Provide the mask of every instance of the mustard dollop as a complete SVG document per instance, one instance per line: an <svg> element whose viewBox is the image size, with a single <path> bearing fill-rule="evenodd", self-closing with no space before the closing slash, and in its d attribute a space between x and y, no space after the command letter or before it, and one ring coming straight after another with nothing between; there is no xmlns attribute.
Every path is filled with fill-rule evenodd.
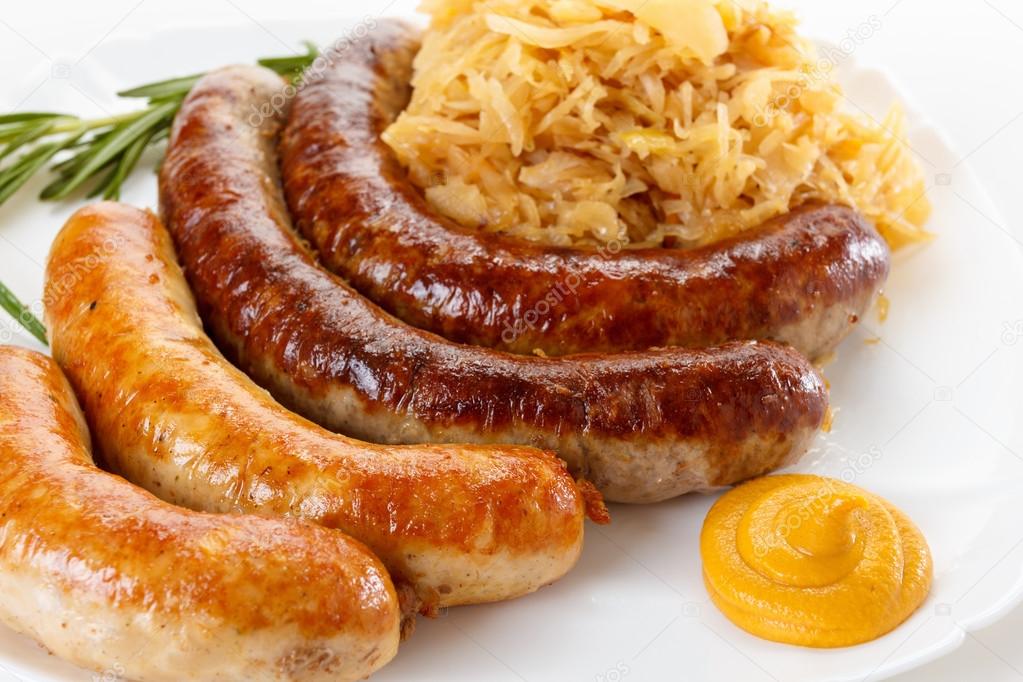
<svg viewBox="0 0 1023 682"><path fill-rule="evenodd" d="M700 537L704 580L712 601L735 624L754 635L773 641L812 647L842 647L874 640L898 626L918 608L929 592L933 572L930 551L922 534L906 515L886 501L858 487L837 480L808 475L785 475L760 478L742 485L724 495L709 511Z"/></svg>

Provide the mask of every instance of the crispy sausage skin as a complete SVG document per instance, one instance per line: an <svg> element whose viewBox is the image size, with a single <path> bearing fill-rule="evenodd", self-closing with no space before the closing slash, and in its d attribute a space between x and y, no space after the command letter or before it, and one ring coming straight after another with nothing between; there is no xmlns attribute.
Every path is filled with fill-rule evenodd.
<svg viewBox="0 0 1023 682"><path fill-rule="evenodd" d="M323 262L363 294L406 322L456 341L527 354L538 349L552 356L581 352L615 352L669 346L706 347L733 340L769 339L791 345L814 359L833 350L871 305L890 272L889 250L872 225L853 210L839 206L808 206L771 221L741 237L696 250L662 249L602 251L544 247L497 235L466 230L434 212L410 182L380 134L408 103L413 58L418 49L418 31L396 21L383 21L365 37L355 41L297 95L281 144L282 168L288 202L298 227L317 249Z"/></svg>
<svg viewBox="0 0 1023 682"><path fill-rule="evenodd" d="M114 669L139 682L254 680L332 681L362 679L388 662L398 649L400 614L397 595L385 568L364 546L335 531L302 521L251 516L201 514L174 507L93 464L85 422L66 380L53 360L33 352L4 346L0 351L0 542L0 619L66 660L99 671Z"/></svg>
<svg viewBox="0 0 1023 682"><path fill-rule="evenodd" d="M232 366L206 337L165 229L153 214L109 202L82 209L69 220L53 246L47 270L46 313L54 355L74 386L107 466L168 501L204 511L245 511L301 517L344 531L366 544L381 558L397 582L412 584L428 611L435 607L502 600L529 593L563 576L576 563L583 542L584 498L562 462L549 453L524 447L441 446L395 447L369 445L330 433L286 410Z"/></svg>
<svg viewBox="0 0 1023 682"><path fill-rule="evenodd" d="M694 490L726 485L771 471L805 452L823 422L828 400L821 377L809 362L792 350L768 343L738 343L705 352L677 349L612 356L531 357L454 344L395 320L321 267L294 236L277 180L275 142L283 114L250 118L253 111L263 111L281 87L276 75L261 69L238 67L213 73L197 84L179 112L161 177L161 207L209 331L236 362L282 402L332 430L375 442L396 443L435 442L520 443L556 450L574 472L594 482L611 501L653 502Z"/></svg>

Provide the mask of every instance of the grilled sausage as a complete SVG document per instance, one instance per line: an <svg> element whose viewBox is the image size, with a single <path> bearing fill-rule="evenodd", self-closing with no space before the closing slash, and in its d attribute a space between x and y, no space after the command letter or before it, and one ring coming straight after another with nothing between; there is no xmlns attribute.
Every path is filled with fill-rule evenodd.
<svg viewBox="0 0 1023 682"><path fill-rule="evenodd" d="M550 359L498 353L488 349L457 345L400 323L320 267L294 236L278 184L275 141L284 114L252 117L252 112L265 111L281 88L280 79L266 70L238 67L213 73L197 84L178 115L161 177L161 208L209 330L232 359L285 404L333 430L380 443L436 442L521 443L556 450L574 472L593 481L611 501L651 502L760 475L794 460L807 449L824 419L828 401L822 379L813 366L795 351L768 343L739 343L708 351L677 349L610 356L584 355Z"/></svg>
<svg viewBox="0 0 1023 682"><path fill-rule="evenodd" d="M562 462L549 453L528 448L441 446L403 447L372 446L332 434L286 410L227 361L205 335L167 233L153 214L109 202L82 209L71 218L54 243L47 269L46 313L54 355L74 386L107 466L170 502L205 511L246 511L302 517L345 532L368 545L383 561L397 582L412 584L428 612L435 607L502 600L528 593L563 576L576 563L583 541L584 499Z"/></svg>
<svg viewBox="0 0 1023 682"><path fill-rule="evenodd" d="M251 516L201 514L173 507L93 464L85 422L66 379L52 360L31 351L0 347L0 565L0 619L71 663L145 682L252 680L357 681L383 666L394 656L398 645L400 614L396 592L382 564L362 545L335 531L302 521Z"/></svg>
<svg viewBox="0 0 1023 682"><path fill-rule="evenodd" d="M741 339L770 339L789 344L815 360L830 352L869 308L889 274L890 252L872 225L852 209L839 206L806 206L733 239L699 249L588 250L549 247L466 229L433 212L379 136L408 103L413 59L419 45L416 31L396 21L381 21L374 31L354 42L298 94L280 146L287 199L298 227L317 249L324 264L341 275L358 291L408 323L458 341L526 354L538 349L551 356L582 352L615 352L667 346L704 347Z"/></svg>

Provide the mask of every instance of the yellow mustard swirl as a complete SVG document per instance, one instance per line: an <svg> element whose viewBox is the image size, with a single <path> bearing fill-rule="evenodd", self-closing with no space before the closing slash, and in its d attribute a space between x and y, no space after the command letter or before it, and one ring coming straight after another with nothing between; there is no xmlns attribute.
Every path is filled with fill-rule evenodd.
<svg viewBox="0 0 1023 682"><path fill-rule="evenodd" d="M932 561L925 538L905 514L877 496L845 482L809 475L780 475L753 480L727 493L709 511L701 535L704 582L714 603L735 624L754 635L774 641L813 647L840 647L866 642L886 634L907 619L927 597L932 579Z"/></svg>

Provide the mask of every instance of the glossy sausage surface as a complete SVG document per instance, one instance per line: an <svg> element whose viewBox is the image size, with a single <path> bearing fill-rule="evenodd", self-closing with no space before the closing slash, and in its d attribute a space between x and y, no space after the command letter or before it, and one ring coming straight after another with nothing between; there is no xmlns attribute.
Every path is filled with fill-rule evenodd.
<svg viewBox="0 0 1023 682"><path fill-rule="evenodd" d="M107 674L147 682L254 680L332 681L361 679L390 661L398 648L400 613L396 592L382 564L362 545L335 531L306 522L250 516L202 514L174 507L93 464L86 425L68 383L53 360L29 351L4 346L0 351L0 569L0 619L68 661Z"/></svg>
<svg viewBox="0 0 1023 682"><path fill-rule="evenodd" d="M298 227L318 251L323 262L370 299L406 322L454 340L525 354L538 349L551 356L583 352L613 352L669 346L705 347L743 339L768 339L789 344L815 360L831 352L872 305L890 270L889 250L872 225L852 209L835 205L803 207L732 239L700 249L589 250L547 247L489 233L468 230L433 212L379 136L409 102L413 58L418 49L418 31L396 21L382 21L364 37L354 41L298 93L280 148L287 199Z"/></svg>
<svg viewBox="0 0 1023 682"><path fill-rule="evenodd" d="M154 214L107 202L82 209L72 217L54 242L47 269L46 314L54 355L76 390L106 465L168 501L204 511L240 511L300 517L342 530L366 544L382 559L397 583L411 584L428 611L436 607L501 600L528 593L560 578L576 563L583 541L584 499L562 462L549 453L524 447L440 446L396 447L370 445L330 433L286 410L229 363L206 336L166 232ZM285 301L262 301L275 307Z"/></svg>
<svg viewBox="0 0 1023 682"><path fill-rule="evenodd" d="M209 331L234 361L285 404L330 429L369 441L391 443L440 442L521 443L555 450L577 474L592 480L611 501L653 502L696 490L726 485L771 471L804 453L823 422L828 403L823 381L813 366L795 351L770 343L737 343L710 350L670 349L652 352L548 358L516 355L452 343L397 321L322 268L294 235L278 183L275 143L285 112L268 106L281 87L277 76L263 69L238 67L213 73L196 86L180 111L161 176L161 208Z"/></svg>

